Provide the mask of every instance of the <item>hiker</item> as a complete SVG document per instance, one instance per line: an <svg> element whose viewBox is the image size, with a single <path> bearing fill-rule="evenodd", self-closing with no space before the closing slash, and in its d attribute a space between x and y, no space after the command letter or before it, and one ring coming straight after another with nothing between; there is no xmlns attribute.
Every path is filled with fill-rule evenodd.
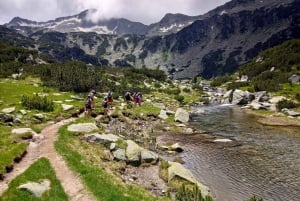
<svg viewBox="0 0 300 201"><path fill-rule="evenodd" d="M135 91L132 96L133 98L134 105L138 104L137 103L137 93Z"/></svg>
<svg viewBox="0 0 300 201"><path fill-rule="evenodd" d="M93 98L91 94L89 94L86 99L85 106L85 115L91 115L92 108Z"/></svg>
<svg viewBox="0 0 300 201"><path fill-rule="evenodd" d="M104 114L107 115L108 113L108 100L107 96L105 96L103 101L102 104L102 105L104 109Z"/></svg>
<svg viewBox="0 0 300 201"><path fill-rule="evenodd" d="M132 101L132 92L127 91L124 96L125 101L128 103L131 101Z"/></svg>
<svg viewBox="0 0 300 201"><path fill-rule="evenodd" d="M137 103L140 107L141 106L142 98L142 93L141 92L137 92L135 96L136 105Z"/></svg>
<svg viewBox="0 0 300 201"><path fill-rule="evenodd" d="M95 107L95 103L94 99L96 92L94 89L92 89L89 94L91 96L92 100L91 108L93 109Z"/></svg>
<svg viewBox="0 0 300 201"><path fill-rule="evenodd" d="M107 96L108 102L109 107L110 105L110 109L112 109L113 98L112 93L113 92L109 92Z"/></svg>

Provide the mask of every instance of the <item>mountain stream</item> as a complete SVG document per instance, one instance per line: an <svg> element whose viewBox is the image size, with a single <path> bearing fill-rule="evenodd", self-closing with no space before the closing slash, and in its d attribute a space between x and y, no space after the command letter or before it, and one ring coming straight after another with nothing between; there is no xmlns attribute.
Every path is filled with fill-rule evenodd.
<svg viewBox="0 0 300 201"><path fill-rule="evenodd" d="M254 195L261 197L266 201L300 201L300 129L295 127L281 127L263 126L257 122L257 116L245 112L236 106L224 105L217 106L207 106L200 109L205 112L192 115L192 121L189 126L203 130L207 134L175 135L166 134L160 137L160 141L171 141L179 142L185 150L180 155L184 162L184 166L191 170L195 177L210 188L215 201L247 201ZM234 142L213 142L213 139L230 139Z"/></svg>

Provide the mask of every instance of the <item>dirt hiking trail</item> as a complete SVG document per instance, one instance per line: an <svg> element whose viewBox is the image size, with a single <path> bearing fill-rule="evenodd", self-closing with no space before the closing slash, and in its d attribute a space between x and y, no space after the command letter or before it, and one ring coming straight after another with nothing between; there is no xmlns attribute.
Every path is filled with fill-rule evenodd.
<svg viewBox="0 0 300 201"><path fill-rule="evenodd" d="M3 181L0 181L0 196L8 189L8 184L17 176L21 174L31 165L41 157L45 157L49 159L51 165L55 171L57 177L69 198L70 201L92 201L97 200L87 190L82 183L78 175L69 169L62 157L55 151L54 143L57 139L57 134L58 130L61 126L66 124L75 120L75 118L70 118L51 125L46 126L38 136L36 140L32 140L29 145L27 149L27 153L22 159L19 163L15 163L12 171L4 175L5 177Z"/></svg>

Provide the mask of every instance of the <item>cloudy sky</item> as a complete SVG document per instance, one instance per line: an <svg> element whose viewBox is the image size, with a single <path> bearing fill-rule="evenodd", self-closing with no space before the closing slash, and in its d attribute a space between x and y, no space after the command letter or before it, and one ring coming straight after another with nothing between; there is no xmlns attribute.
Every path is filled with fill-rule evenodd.
<svg viewBox="0 0 300 201"><path fill-rule="evenodd" d="M77 14L86 9L94 8L99 11L94 14L93 19L96 20L102 18L123 17L133 21L137 21L146 24L154 23L158 21L167 13L182 13L188 15L198 15L203 14L212 9L223 4L230 0L0 0L0 25L9 22L12 18L17 16L36 21L45 21L54 19L58 17L68 16Z"/></svg>

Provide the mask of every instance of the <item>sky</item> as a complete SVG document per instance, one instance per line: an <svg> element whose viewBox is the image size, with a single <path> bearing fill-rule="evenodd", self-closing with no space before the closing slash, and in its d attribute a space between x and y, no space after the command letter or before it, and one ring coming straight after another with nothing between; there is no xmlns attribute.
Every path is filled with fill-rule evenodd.
<svg viewBox="0 0 300 201"><path fill-rule="evenodd" d="M92 22L101 19L108 19L113 17L117 18L122 17L132 21L141 22L145 24L149 24L157 22L167 13L180 13L192 16L203 14L218 6L222 5L230 0L0 0L0 25L9 22L14 17L19 17L35 21L43 22L45 21L52 20L58 17L63 17L77 14L87 9L97 9L97 13L95 11L91 17Z"/></svg>

